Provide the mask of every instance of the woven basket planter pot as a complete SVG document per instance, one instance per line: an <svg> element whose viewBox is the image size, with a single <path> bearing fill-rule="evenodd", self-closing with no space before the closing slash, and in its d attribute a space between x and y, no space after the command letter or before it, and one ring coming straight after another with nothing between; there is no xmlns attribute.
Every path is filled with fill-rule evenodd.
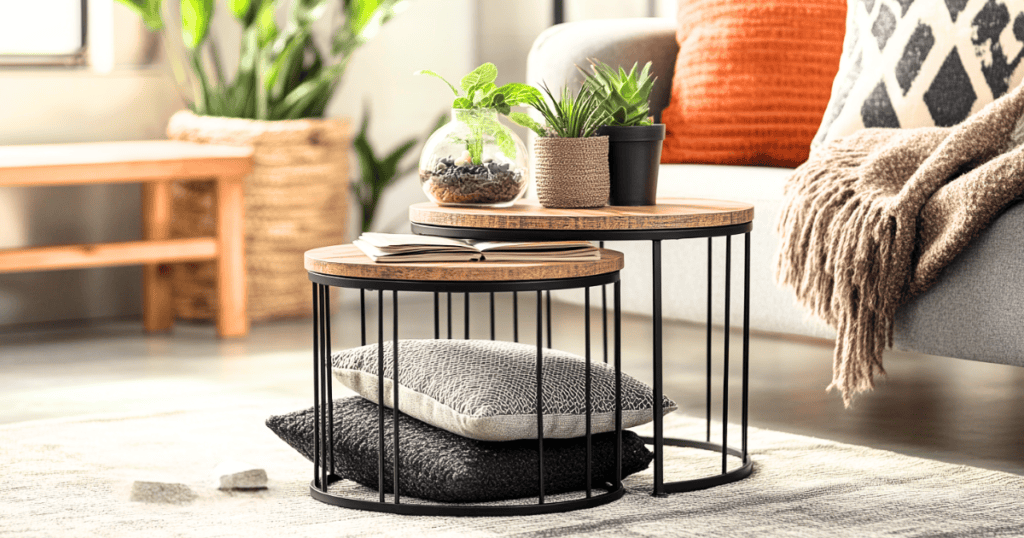
<svg viewBox="0 0 1024 538"><path fill-rule="evenodd" d="M254 150L254 170L245 185L246 252L248 276L248 311L250 320L257 321L276 318L308 316L311 311L310 284L303 266L303 253L311 249L345 242L348 219L348 156L351 139L348 122L341 120L310 119L279 121L262 121L234 118L198 116L188 111L180 111L171 118L167 130L168 138L203 143L252 146ZM172 236L177 237L214 236L216 198L212 182L176 182L172 189ZM180 318L197 320L212 319L216 308L216 270L211 262L172 265L176 316Z"/></svg>
<svg viewBox="0 0 1024 538"><path fill-rule="evenodd" d="M607 136L580 138L539 137L534 139L535 172L537 196L542 206L550 208L593 208L607 205L610 187L608 153L609 144Z"/></svg>

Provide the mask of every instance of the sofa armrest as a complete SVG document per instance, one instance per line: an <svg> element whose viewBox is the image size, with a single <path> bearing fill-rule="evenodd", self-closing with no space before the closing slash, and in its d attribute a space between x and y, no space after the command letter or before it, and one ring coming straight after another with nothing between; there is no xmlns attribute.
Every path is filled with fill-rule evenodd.
<svg viewBox="0 0 1024 538"><path fill-rule="evenodd" d="M534 85L544 81L556 92L567 82L576 91L583 79L575 66L588 67L587 58L595 58L614 66L628 67L638 62L642 65L649 61L653 62L652 73L657 79L651 97L651 110L659 121L662 110L668 105L674 66L678 50L674 20L662 18L637 18L581 21L556 25L545 30L534 42L527 60L527 82Z"/></svg>

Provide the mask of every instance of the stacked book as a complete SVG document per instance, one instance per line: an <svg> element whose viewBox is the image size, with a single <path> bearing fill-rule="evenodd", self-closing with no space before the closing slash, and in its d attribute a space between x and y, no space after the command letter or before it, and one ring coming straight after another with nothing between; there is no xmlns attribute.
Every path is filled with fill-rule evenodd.
<svg viewBox="0 0 1024 538"><path fill-rule="evenodd" d="M497 262L559 262L592 261L600 259L600 250L589 242L577 241L513 242L457 239L407 234L364 233L353 243L376 263L427 262L463 262L474 261Z"/></svg>

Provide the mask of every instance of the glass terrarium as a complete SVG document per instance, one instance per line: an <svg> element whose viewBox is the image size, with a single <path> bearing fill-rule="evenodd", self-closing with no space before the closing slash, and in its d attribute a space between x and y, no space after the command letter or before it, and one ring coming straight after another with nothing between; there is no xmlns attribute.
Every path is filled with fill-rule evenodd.
<svg viewBox="0 0 1024 538"><path fill-rule="evenodd" d="M500 123L497 111L490 109L453 109L452 121L434 132L425 143L419 165L419 173L422 187L429 199L440 205L502 207L510 206L523 195L529 182L528 154L524 143L507 127Z"/></svg>

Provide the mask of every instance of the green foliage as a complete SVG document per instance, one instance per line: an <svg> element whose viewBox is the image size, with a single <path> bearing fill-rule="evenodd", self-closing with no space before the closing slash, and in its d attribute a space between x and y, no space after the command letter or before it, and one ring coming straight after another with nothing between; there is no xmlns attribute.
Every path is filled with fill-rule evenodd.
<svg viewBox="0 0 1024 538"><path fill-rule="evenodd" d="M362 215L362 231L367 233L371 229L381 197L387 188L394 184L396 180L416 169L415 164L400 168L401 161L419 142L415 137L405 141L385 156L379 158L368 140L368 130L370 119L370 111L368 105L364 110L361 128L354 141L354 147L360 163L361 176L353 184L354 194L360 206ZM442 114L435 123L434 127L428 134L438 129L446 123L446 117Z"/></svg>
<svg viewBox="0 0 1024 538"><path fill-rule="evenodd" d="M649 73L652 63L648 62L643 68L641 72L637 74L637 62L627 74L621 67L617 70L598 60L591 60L592 75L580 70L586 76L585 85L600 97L603 108L609 119L608 125L619 126L629 126L650 125L649 114L649 97L656 78L650 78Z"/></svg>
<svg viewBox="0 0 1024 538"><path fill-rule="evenodd" d="M494 137L501 151L509 158L515 158L516 152L515 143L510 130L498 121L496 114L485 113L490 110L503 115L510 115L512 106L519 106L541 96L538 90L528 85L519 83L510 83L499 87L494 84L498 74L496 66L489 62L481 65L460 80L461 91L443 77L435 72L428 70L416 71L416 75L426 75L440 79L451 89L455 97L452 104L453 109L470 111L466 114L459 114L459 119L469 126L471 134L465 142L474 164L482 164L483 137L488 134Z"/></svg>
<svg viewBox="0 0 1024 538"><path fill-rule="evenodd" d="M232 15L242 26L239 61L234 78L230 81L225 77L218 50L208 36L216 0L180 0L182 37L188 53L189 67L196 80L196 88L189 107L197 114L271 120L322 117L353 53L372 38L406 4L407 0L342 0L344 22L335 30L330 53L319 50L313 38L313 25L324 16L334 3L327 0L291 0L287 26L282 30L274 19L279 8L277 0L225 0ZM137 12L151 30L167 30L159 12L162 0L118 0Z"/></svg>
<svg viewBox="0 0 1024 538"><path fill-rule="evenodd" d="M163 28L163 23L160 12L160 8L162 0L121 0L122 3L137 12L147 27L152 31L157 31Z"/></svg>
<svg viewBox="0 0 1024 538"><path fill-rule="evenodd" d="M545 84L540 86L551 102L541 97L533 98L528 104L540 112L544 119L547 127L542 126L525 114L518 113L508 116L515 122L534 131L538 136L545 137L575 138L592 136L601 125L607 123L608 115L603 107L601 98L585 83L574 96L567 87L563 87L561 97L557 98Z"/></svg>

